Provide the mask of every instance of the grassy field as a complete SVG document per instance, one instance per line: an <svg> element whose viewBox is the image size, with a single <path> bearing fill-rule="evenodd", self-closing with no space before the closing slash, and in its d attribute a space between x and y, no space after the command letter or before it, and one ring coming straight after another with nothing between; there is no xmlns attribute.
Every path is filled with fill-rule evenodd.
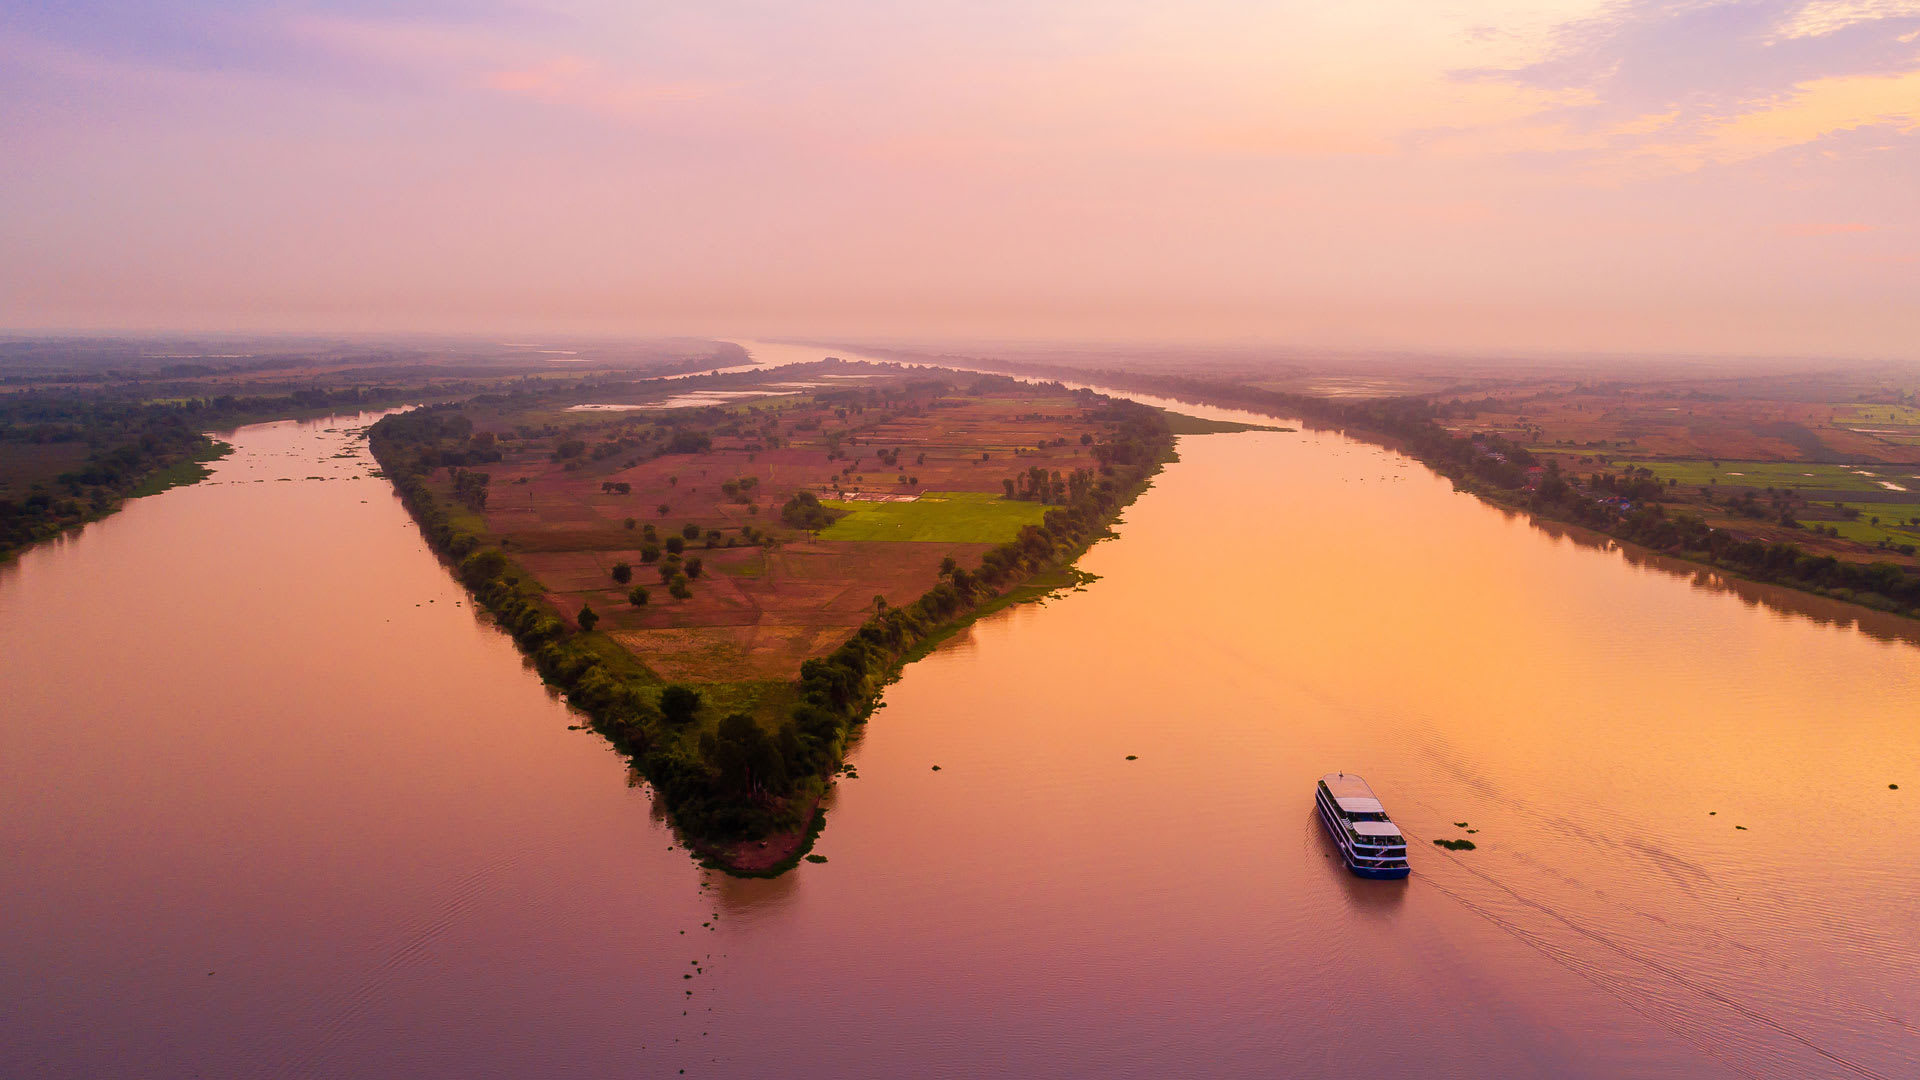
<svg viewBox="0 0 1920 1080"><path fill-rule="evenodd" d="M1681 485L1696 487L1714 484L1736 487L1807 489L1842 491L1887 491L1882 479L1920 492L1920 481L1914 477L1920 469L1913 466L1871 466L1825 465L1801 462L1705 461L1647 461L1643 462L1615 462L1615 467L1637 466L1650 469L1659 480L1677 479Z"/></svg>
<svg viewBox="0 0 1920 1080"><path fill-rule="evenodd" d="M829 501L824 504L833 509L851 511L819 535L822 540L853 541L888 541L997 544L1014 539L1024 525L1041 523L1047 507L1035 502L1019 501L981 492L928 492L915 501L882 503Z"/></svg>
<svg viewBox="0 0 1920 1080"><path fill-rule="evenodd" d="M1920 425L1920 408L1905 405L1883 404L1837 404L1833 406L1835 421L1851 423L1882 422L1898 425Z"/></svg>
<svg viewBox="0 0 1920 1080"><path fill-rule="evenodd" d="M1897 544L1920 544L1920 527L1902 525L1898 529L1885 527L1893 523L1893 518L1881 517L1882 524L1878 526L1872 524L1864 513L1860 519L1852 521L1822 521L1820 525L1832 527L1844 538L1862 543L1875 544L1882 540Z"/></svg>

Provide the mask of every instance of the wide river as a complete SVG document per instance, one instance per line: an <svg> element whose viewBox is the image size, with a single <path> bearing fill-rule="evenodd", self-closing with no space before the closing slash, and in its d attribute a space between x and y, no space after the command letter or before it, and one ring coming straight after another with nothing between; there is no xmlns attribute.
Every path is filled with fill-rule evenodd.
<svg viewBox="0 0 1920 1080"><path fill-rule="evenodd" d="M695 865L618 757L545 689L505 636L477 617L365 458L362 416L242 428L209 482L159 495L0 569L0 1071L10 1077L877 1077L928 1076L1915 1077L1920 1065L1920 652L1903 626L1721 586L1543 531L1484 506L1402 457L1330 432L1193 436L1117 531L1081 561L1097 582L987 620L903 674L857 746L816 851L829 858L774 880L735 880ZM1345 874L1311 812L1314 779L1342 768L1368 776L1415 843L1410 881L1366 883ZM1470 835L1478 849L1449 853L1430 841Z"/></svg>

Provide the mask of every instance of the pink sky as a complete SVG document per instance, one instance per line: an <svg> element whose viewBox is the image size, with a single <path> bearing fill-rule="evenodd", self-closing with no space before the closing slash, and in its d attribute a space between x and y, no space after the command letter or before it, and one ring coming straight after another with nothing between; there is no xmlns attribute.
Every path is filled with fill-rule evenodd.
<svg viewBox="0 0 1920 1080"><path fill-rule="evenodd" d="M1920 0L1182 2L904 4L293 2L0 3L0 329L583 331L692 334L1255 341L1302 345L1920 356Z"/></svg>

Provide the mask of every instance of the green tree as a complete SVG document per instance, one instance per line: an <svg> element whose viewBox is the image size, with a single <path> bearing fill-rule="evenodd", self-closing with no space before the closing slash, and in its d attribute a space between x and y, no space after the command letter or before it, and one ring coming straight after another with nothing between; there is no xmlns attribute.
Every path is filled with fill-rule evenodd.
<svg viewBox="0 0 1920 1080"><path fill-rule="evenodd" d="M655 543L645 543L640 550L640 558L643 563L651 564L657 562L661 556L661 548Z"/></svg>
<svg viewBox="0 0 1920 1080"><path fill-rule="evenodd" d="M622 561L613 564L610 575L615 582L623 585L629 583L632 577L632 569L629 563Z"/></svg>
<svg viewBox="0 0 1920 1080"><path fill-rule="evenodd" d="M692 579L697 579L702 576L703 566L703 559L699 557L694 557L686 560L685 565L685 571L688 577Z"/></svg>
<svg viewBox="0 0 1920 1080"><path fill-rule="evenodd" d="M577 616L577 622L582 632L591 632L599 620L599 616L593 610L589 604L583 604Z"/></svg>
<svg viewBox="0 0 1920 1080"><path fill-rule="evenodd" d="M681 534L684 540L691 541L699 539L701 535L701 530L699 526L693 523L687 523L682 527Z"/></svg>
<svg viewBox="0 0 1920 1080"><path fill-rule="evenodd" d="M645 587L636 585L628 592L627 597L630 604L635 607L645 607L649 600L649 592Z"/></svg>
<svg viewBox="0 0 1920 1080"><path fill-rule="evenodd" d="M665 542L665 546L668 551L675 554L679 554L685 550L686 543L684 538L680 536L669 536Z"/></svg>
<svg viewBox="0 0 1920 1080"><path fill-rule="evenodd" d="M690 598L692 594L689 585L689 580L683 573L674 576L668 584L670 595L676 599L683 600Z"/></svg>
<svg viewBox="0 0 1920 1080"><path fill-rule="evenodd" d="M460 566L462 578L471 585L478 586L504 575L507 567L506 556L496 549L485 549L468 556Z"/></svg>
<svg viewBox="0 0 1920 1080"><path fill-rule="evenodd" d="M662 690L659 703L660 712L667 722L677 727L686 725L694 720L702 704L700 692L680 684L671 684Z"/></svg>
<svg viewBox="0 0 1920 1080"><path fill-rule="evenodd" d="M725 717L714 732L702 736L701 743L702 756L716 770L718 786L724 791L735 796L758 796L785 791L791 785L778 743L767 735L748 714L735 712Z"/></svg>

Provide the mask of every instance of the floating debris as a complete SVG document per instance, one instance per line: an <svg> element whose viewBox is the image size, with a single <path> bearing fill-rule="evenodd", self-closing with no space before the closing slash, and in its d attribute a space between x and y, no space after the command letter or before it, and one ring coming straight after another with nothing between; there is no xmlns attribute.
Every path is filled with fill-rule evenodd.
<svg viewBox="0 0 1920 1080"><path fill-rule="evenodd" d="M828 862L828 857L816 854L810 854L804 857L809 863L824 863Z"/></svg>
<svg viewBox="0 0 1920 1080"><path fill-rule="evenodd" d="M1131 755L1126 755L1125 760L1132 761L1137 760L1137 755Z"/></svg>
<svg viewBox="0 0 1920 1080"><path fill-rule="evenodd" d="M1453 823L1455 827L1460 828L1467 828L1469 822L1457 822Z"/></svg>
<svg viewBox="0 0 1920 1080"><path fill-rule="evenodd" d="M1747 830L1747 827L1743 825L1736 825L1734 828L1738 830L1745 831Z"/></svg>
<svg viewBox="0 0 1920 1080"><path fill-rule="evenodd" d="M1475 850L1476 846L1472 841L1463 839L1458 840L1434 839L1433 844L1453 851L1470 850Z"/></svg>
<svg viewBox="0 0 1920 1080"><path fill-rule="evenodd" d="M936 764L930 767L932 771L940 771L942 767Z"/></svg>

